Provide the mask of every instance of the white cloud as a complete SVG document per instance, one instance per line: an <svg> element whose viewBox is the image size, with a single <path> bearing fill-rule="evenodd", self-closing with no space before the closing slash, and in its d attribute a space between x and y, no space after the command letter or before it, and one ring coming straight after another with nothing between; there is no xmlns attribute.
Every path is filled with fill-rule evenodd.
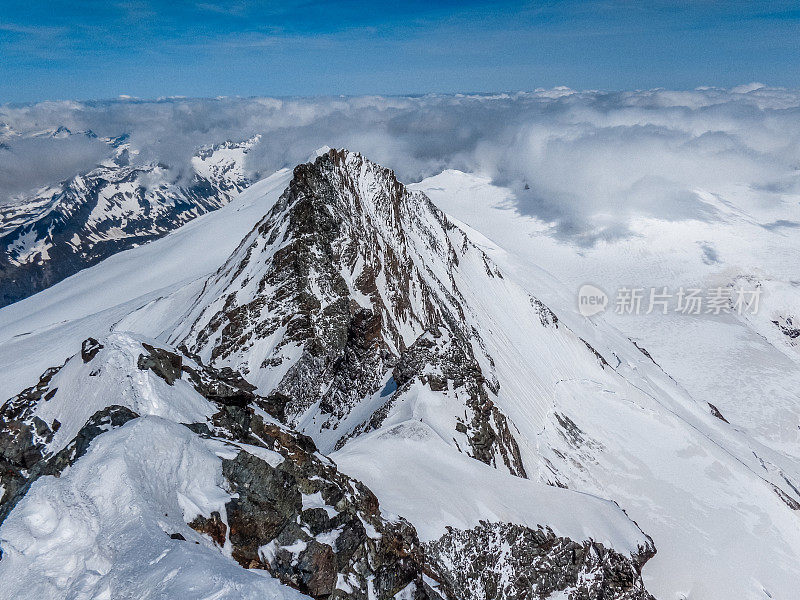
<svg viewBox="0 0 800 600"><path fill-rule="evenodd" d="M139 160L167 163L179 174L188 172L188 158L200 145L262 134L261 142L250 156L248 166L254 177L303 161L318 146L349 147L395 169L402 180L413 181L448 168L482 172L518 191L518 209L548 222L554 235L583 244L629 234L631 219L641 216L672 220L716 218L715 209L698 196L697 190L725 196L732 189L746 190L757 202L769 204L800 192L800 92L751 84L728 90L709 88L690 91L576 92L563 88L518 94L292 99L261 98L173 99L150 101L69 102L0 107L0 120L22 135L64 125L74 132L90 129L102 137L130 133L131 143L140 150ZM67 146L63 140L29 140L5 136L6 151L0 149L0 199L89 168L99 160L97 143L86 141Z"/></svg>

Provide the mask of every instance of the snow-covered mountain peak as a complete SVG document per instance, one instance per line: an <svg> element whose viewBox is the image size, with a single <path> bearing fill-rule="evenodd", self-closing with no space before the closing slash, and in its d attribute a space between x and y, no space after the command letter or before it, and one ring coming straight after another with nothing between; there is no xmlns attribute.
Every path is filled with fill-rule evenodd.
<svg viewBox="0 0 800 600"><path fill-rule="evenodd" d="M418 384L450 398L447 420L447 436L457 436L471 455L521 476L526 475L509 425L489 397L498 384L479 332L465 316L474 311L464 300L464 289L476 284L469 278L491 279L503 277L486 256L421 193L408 191L391 171L347 150L330 150L313 161L296 167L286 191L220 270L212 277L170 338L174 344L183 344L212 364L237 369L265 394L285 397L286 419L311 435L326 452L344 443L349 436L377 427L393 402L405 397Z"/></svg>
<svg viewBox="0 0 800 600"><path fill-rule="evenodd" d="M641 582L640 567L654 552L652 541L611 502L504 474L518 464L519 457L506 455L516 444L502 414L492 408L477 369L444 322L438 331L425 331L399 358L390 380L379 393L342 408L356 411L354 420L344 415L337 437L349 432L364 443L355 446L356 455L374 442L364 432L378 428L375 445L414 442L416 456L440 475L443 490L462 478L472 479L483 495L475 502L467 495L452 528L441 532L435 504L423 538L395 509L384 517L372 492L315 450L313 441L285 425L289 397L279 393L264 395L232 369L207 365L190 351L123 330L83 341L79 352L44 372L37 383L0 406L0 446L3 450L0 510L3 551L0 574L17 597L28 597L22 575L52 563L52 575L37 582L43 594L79 588L95 595L115 587L133 571L144 570L156 577L171 565L194 564L196 588L221 598L252 597L271 589L271 598L297 597L274 579L315 598L412 598L420 600L488 598L497 576L510 598L519 592L501 575L508 572L545 596L557 591L627 600L651 600ZM370 346L364 337L346 349L344 359L318 380L359 382L358 374L369 367ZM459 575L481 547L500 552L505 539L514 549L507 563L488 565L488 577ZM175 306L185 290L143 306L138 317L162 318L160 301ZM90 530L78 548L61 540L78 522ZM152 583L148 579L138 584L146 597ZM308 414L329 414L320 404ZM254 576L253 569L267 570L272 576ZM187 582L175 580L176 595ZM368 417L367 428L352 428ZM317 374L306 372L311 387ZM78 557L74 563L62 559L68 555Z"/></svg>
<svg viewBox="0 0 800 600"><path fill-rule="evenodd" d="M312 154L311 153L305 162L313 162L316 158L328 153L332 148L327 145L323 145L315 150Z"/></svg>
<svg viewBox="0 0 800 600"><path fill-rule="evenodd" d="M603 321L578 318L571 296L549 293L549 308L536 297L553 282L534 268L523 278L493 242L444 215L425 194L402 185L391 171L347 150L328 150L312 160L254 185L231 204L153 243L127 251L1 313L0 364L12 374L11 400L0 409L0 445L8 518L2 525L0 573L37 571L44 547L64 547L55 528L35 529L44 496L72 498L78 489L91 488L90 521L102 534L85 545L93 552L117 535L96 522L127 523L125 516L95 502L88 474L102 468L135 481L136 507L152 507L137 540L156 540L157 555L170 543L201 560L178 542L193 542L229 561L227 569L209 561L209 570L221 572L219 597L235 597L237 568L263 569L314 598L437 598L433 593L463 600L539 597L645 599L651 583L665 597L676 590L711 598L730 598L730 588L754 598L769 587L773 597L791 597L797 565L786 548L799 548L797 465L725 420L701 397L691 397L641 348ZM68 591L115 581L114 569L95 569L95 557L87 555L87 566L61 576ZM68 528L84 513L59 502L51 509ZM159 556L118 554L105 562L143 566ZM201 465L199 490L179 465ZM139 488L151 469L160 469L153 488ZM377 534L403 552L386 556ZM129 493L125 483L105 478L99 483ZM390 515L400 515L414 525L415 534ZM152 437L154 450L136 453ZM720 569L704 568L712 554ZM403 581L388 578L400 565Z"/></svg>
<svg viewBox="0 0 800 600"><path fill-rule="evenodd" d="M192 159L192 166L197 176L220 183L227 182L247 182L247 177L244 166L245 156L261 139L260 134L246 140L239 142L229 141L204 147L199 150Z"/></svg>
<svg viewBox="0 0 800 600"><path fill-rule="evenodd" d="M184 178L159 162L135 163L135 150L121 137L105 140L113 150L113 155L95 168L0 208L0 306L11 303L41 290L78 271L122 250L154 240L194 218L223 206L250 184L244 166L245 156L257 141L257 137L241 142L228 142L200 149L192 160L192 172Z"/></svg>

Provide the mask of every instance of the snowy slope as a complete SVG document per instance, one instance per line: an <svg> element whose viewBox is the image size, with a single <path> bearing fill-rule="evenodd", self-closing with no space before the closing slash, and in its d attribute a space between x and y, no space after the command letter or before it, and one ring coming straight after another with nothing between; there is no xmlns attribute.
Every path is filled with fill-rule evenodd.
<svg viewBox="0 0 800 600"><path fill-rule="evenodd" d="M1 387L8 398L77 351L87 336L105 339L104 356L128 356L102 375L115 390L117 377L153 379L134 368L126 336L172 347L181 345L211 367L238 369L270 405L280 404L285 422L305 432L349 474L369 486L386 511L408 518L429 548L439 548L448 526L475 536L483 522L510 523L578 541L591 540L637 561L647 559L650 535L659 553L642 568L647 589L660 598L792 598L799 576L800 531L796 524L800 472L792 455L757 429L715 417L706 397L647 344L655 363L606 319L577 317L571 288L535 265L555 270L547 252L525 254L528 224L503 208L508 194L477 177L450 172L416 186L466 224L447 217L421 193L404 188L391 173L354 153L329 151L312 163L257 183L223 209L200 218L156 242L117 255L37 295L0 310L0 368L10 374ZM126 407L175 422L208 418L208 404L180 382L167 387L155 379L147 392L121 396ZM67 364L54 378L65 377L55 397L78 398L69 381L91 378L80 364ZM51 425L60 409L39 407L42 421ZM511 247L509 254L470 226ZM112 399L89 395L92 409ZM450 555L453 566L468 555ZM15 510L0 532L12 527ZM156 405L166 394L170 407Z"/></svg>
<svg viewBox="0 0 800 600"><path fill-rule="evenodd" d="M721 224L642 222L637 237L584 249L558 242L545 234L548 225L516 213L511 190L493 186L488 179L451 170L413 186L428 193L445 210L502 244L504 250L484 237L481 247L518 280L536 288L540 297L552 306L564 306L559 315L595 345L618 371L634 371L655 379L661 369L680 385L643 383L627 375L646 395L616 390L596 381L575 379L558 385L555 403L602 447L583 455L599 465L570 475L569 487L611 494L654 539L660 551L644 571L648 587L659 597L709 598L713 597L792 598L796 590L797 514L758 480L764 478L796 498L799 412L796 391L800 373L790 339L771 320L793 315L797 305L791 256L793 243L784 233L758 225L777 218L777 214L730 214ZM615 315L611 309L587 322L577 314L577 288L592 282L611 294L620 286L706 287L731 283L743 275L753 277L763 286L762 309L757 315ZM645 356L623 355L625 338L632 338L652 356L658 368ZM707 418L707 402L714 405L730 423ZM716 249L718 262L708 264L701 241ZM540 449L552 443L550 427L537 434ZM704 564L713 557L715 569L690 567ZM788 204L782 214L791 218L794 208ZM625 430L611 436L622 418ZM606 412L612 407L621 412L613 416ZM621 434L613 448L610 440Z"/></svg>
<svg viewBox="0 0 800 600"><path fill-rule="evenodd" d="M576 304L577 290L583 283L594 282L612 296L621 286L667 287L674 292L681 287L709 288L746 279L762 287L760 311L755 315L660 315L617 315L610 309L601 317L646 347L654 359L694 395L716 405L728 420L779 450L797 456L800 440L800 414L795 395L800 375L790 327L782 331L780 325L798 313L800 297L794 260L800 247L790 224L800 216L797 203L788 198L778 206L759 206L750 204L745 190L729 190L729 195L714 203L723 215L716 222L684 221L674 223L650 219L637 222L636 236L583 249L557 242L546 234L547 224L516 213L512 190L492 185L487 178L449 170L416 186L431 196L445 210L498 242L509 252L495 258L522 279L539 279L536 268L566 285L557 301L572 309ZM549 299L550 295L543 290L539 294Z"/></svg>

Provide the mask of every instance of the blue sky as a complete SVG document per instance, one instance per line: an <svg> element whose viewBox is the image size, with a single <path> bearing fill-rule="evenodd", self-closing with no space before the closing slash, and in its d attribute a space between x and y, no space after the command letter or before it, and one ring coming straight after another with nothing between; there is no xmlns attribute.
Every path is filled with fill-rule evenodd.
<svg viewBox="0 0 800 600"><path fill-rule="evenodd" d="M692 88L702 85L732 86L757 80L775 86L800 88L800 5L796 2L754 2L698 0L693 2L600 0L583 2L371 1L315 2L294 0L267 2L206 0L201 2L137 0L127 2L2 0L0 7L0 103L61 99L112 98L122 94L148 98L163 96L391 94L508 91L563 85L579 89Z"/></svg>

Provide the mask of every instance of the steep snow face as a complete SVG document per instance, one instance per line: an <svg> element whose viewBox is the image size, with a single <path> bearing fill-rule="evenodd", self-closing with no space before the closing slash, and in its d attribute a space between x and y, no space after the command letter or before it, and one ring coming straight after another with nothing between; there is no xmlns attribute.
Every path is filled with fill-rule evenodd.
<svg viewBox="0 0 800 600"><path fill-rule="evenodd" d="M56 186L41 190L33 196L0 208L0 306L12 303L48 287L70 275L115 253L156 239L198 216L220 208L249 184L243 166L245 156L257 139L236 143L230 142L202 149L192 160L194 172L183 181L162 164L133 165L128 145L114 143L116 156L90 172L78 175Z"/></svg>
<svg viewBox="0 0 800 600"><path fill-rule="evenodd" d="M558 312L565 318L575 312L577 288L586 283L597 284L612 297L608 311L592 320L607 322L646 348L656 361L696 398L715 404L728 421L774 449L796 458L800 457L800 407L796 401L796 390L800 384L800 361L792 327L800 310L800 289L794 257L800 252L800 239L794 233L800 220L800 197L793 193L776 194L774 203L755 202L749 190L733 185L718 197L700 189L697 196L714 209L714 218L676 222L642 218L633 223L633 237L602 242L590 247L579 247L548 235L550 225L516 210L525 203L510 189L494 185L489 178L450 170L412 186L428 194L444 211L503 245L503 253L486 251L517 281L536 286L540 299L565 309ZM673 302L665 315L657 308L650 314L617 314L614 309L614 295L621 286L646 288L666 286L673 295L681 288L744 287L761 290L757 314L676 314Z"/></svg>
<svg viewBox="0 0 800 600"><path fill-rule="evenodd" d="M570 488L613 497L653 538L660 552L643 571L649 590L659 597L718 598L794 597L799 574L795 557L800 555L797 532L798 440L796 391L799 372L790 319L798 309L785 233L757 225L780 219L778 213L747 208L744 198L725 208L725 219L712 225L698 222L671 223L652 221L640 223L639 238L578 249L544 235L548 225L514 212L512 192L476 175L450 171L415 185L461 221L475 241L514 280L537 292L539 297L558 310L560 321L590 343L608 363L605 377L566 357L547 361L566 370L545 393L553 408L540 426L524 421L502 398L507 379L500 375L500 407L515 421L525 440L535 440L541 476L552 477ZM588 321L575 313L578 286L591 281L612 294L619 286L709 287L734 283L741 276L762 287L762 308L757 315L614 315L612 309ZM702 241L716 248L718 263L703 261ZM524 349L528 336L521 332L513 346ZM503 247L472 230L471 226L502 243ZM632 337L648 355L628 343ZM757 240L745 249L742 239ZM525 351L527 361L538 353ZM705 567L711 555L715 568ZM541 365L532 372L542 375Z"/></svg>
<svg viewBox="0 0 800 600"><path fill-rule="evenodd" d="M410 420L400 425L383 428L347 445L332 455L339 467L360 480L370 481L385 510L405 516L416 525L421 540L427 542L439 539L451 528L467 530L479 525L481 521L511 523L535 529L545 525L557 535L577 540L591 539L628 555L640 553L649 542L636 525L612 501L509 475L453 451L437 432L423 422Z"/></svg>

